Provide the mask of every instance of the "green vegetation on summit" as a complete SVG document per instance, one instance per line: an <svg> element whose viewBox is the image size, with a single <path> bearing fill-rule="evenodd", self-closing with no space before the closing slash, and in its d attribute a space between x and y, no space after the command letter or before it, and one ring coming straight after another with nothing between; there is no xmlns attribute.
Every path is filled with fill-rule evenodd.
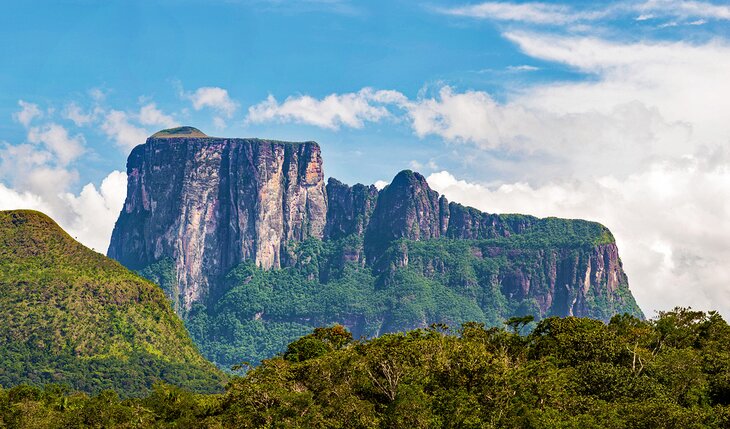
<svg viewBox="0 0 730 429"><path fill-rule="evenodd" d="M7 387L24 383L36 384L59 383L80 391L95 392L112 388L126 396L143 394L158 380L200 391L214 391L221 388L221 375L199 353L162 292L157 286L131 272L116 262L85 247L71 238L51 219L39 212L18 210L0 212L0 340L0 385Z"/></svg>
<svg viewBox="0 0 730 429"><path fill-rule="evenodd" d="M159 131L152 136L152 138L163 138L186 137L186 138L193 137L206 137L208 136L196 128L189 126L183 126L181 127L167 129Z"/></svg>

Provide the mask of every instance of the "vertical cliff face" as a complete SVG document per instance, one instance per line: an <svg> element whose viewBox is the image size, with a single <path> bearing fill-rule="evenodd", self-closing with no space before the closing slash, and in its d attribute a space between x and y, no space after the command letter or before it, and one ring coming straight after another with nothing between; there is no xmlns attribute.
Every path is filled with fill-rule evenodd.
<svg viewBox="0 0 730 429"><path fill-rule="evenodd" d="M167 257L173 261L176 286L170 293L177 310L189 309L192 304L214 291L219 278L244 259L254 260L258 266L267 269L281 266L286 242L310 237L323 238L327 204L320 149L315 142L290 143L253 139L226 139L168 133L153 136L143 145L136 147L129 156L127 168L128 178L127 198L114 230L108 254L130 268L140 270Z"/></svg>
<svg viewBox="0 0 730 429"><path fill-rule="evenodd" d="M328 200L327 220L325 230L325 238L336 240L353 234L359 236L363 235L372 215L378 198L378 190L372 185L368 186L357 184L351 187L331 177L326 187Z"/></svg>
<svg viewBox="0 0 730 429"><path fill-rule="evenodd" d="M325 185L319 146L314 142L290 143L265 140L211 138L190 127L159 132L134 149L128 159L128 195L113 233L108 255L162 286L177 310L194 328L191 332L208 358L216 362L232 364L242 359L258 361L281 351L277 345L284 345L315 327L340 322L359 335L373 336L442 322L454 326L470 320L498 326L510 316L532 314L538 318L573 315L608 320L616 313L642 314L632 297L613 237L603 225L588 221L486 213L449 201L431 189L422 174L402 170L383 190L360 184L349 186L332 178Z"/></svg>
<svg viewBox="0 0 730 429"><path fill-rule="evenodd" d="M261 270L284 267L300 270L317 260L318 267L306 267L305 280L326 283L337 277L347 264L355 262L356 269L366 269L360 281L372 281L383 287L402 283L403 271L432 280L471 299L491 299L479 303L480 308L498 307L505 317L510 311L522 313L588 316L606 319L616 312L635 308L612 235L602 226L593 222L515 215L491 214L450 202L431 189L423 175L408 170L398 173L390 184L383 189L358 184L351 187L331 178L325 186L320 149L316 142L291 143L254 139L211 138L190 127L160 132L133 150L128 159L128 196L114 230L108 255L162 285L179 313L184 315L196 301L210 307L231 288L224 278L243 261L253 261ZM327 255L319 254L310 238L331 242Z"/></svg>

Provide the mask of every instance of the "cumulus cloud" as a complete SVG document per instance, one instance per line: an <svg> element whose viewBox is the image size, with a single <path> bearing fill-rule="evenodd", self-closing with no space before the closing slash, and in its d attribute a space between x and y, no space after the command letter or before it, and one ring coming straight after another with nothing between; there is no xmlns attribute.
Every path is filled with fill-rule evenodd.
<svg viewBox="0 0 730 429"><path fill-rule="evenodd" d="M730 125L724 112L730 111L730 80L730 46L720 41L701 43L673 42L645 42L623 43L596 38L519 32L509 32L504 35L525 53L537 59L558 63L591 76L585 80L532 85L509 92L505 100L497 100L485 91L461 90L444 85L431 95L425 92L414 98L407 98L403 93L365 88L356 93L335 94L319 99L308 96L293 96L280 103L273 97L249 108L248 122L276 121L305 123L335 130L341 127L359 128L387 117L405 118L419 137L437 136L454 143L468 143L483 149L509 153L513 162L512 173L523 179L546 181L548 173L559 175L567 171L579 177L608 173L626 175L657 159L682 157L703 148L725 144L730 138ZM521 166L531 159L541 159L542 169L528 171Z"/></svg>
<svg viewBox="0 0 730 429"><path fill-rule="evenodd" d="M730 70L730 46L726 42L716 41L700 44L681 42L654 42L620 43L593 38L550 36L540 34L508 33L507 37L518 45L526 54L549 61L559 62L595 76L593 81L586 82L544 85L529 88L510 100L528 108L565 114L583 113L593 111L605 114L621 104L636 102L656 111L667 123L684 123L690 127L694 144L725 144L730 133L730 126L723 112L730 108L730 83L726 78Z"/></svg>
<svg viewBox="0 0 730 429"><path fill-rule="evenodd" d="M18 100L18 104L21 108L21 110L17 112L13 113L13 119L20 123L25 127L28 127L32 121L36 118L41 117L43 114L38 105L33 103L26 102L22 100Z"/></svg>
<svg viewBox="0 0 730 429"><path fill-rule="evenodd" d="M110 110L105 116L100 128L109 138L113 139L118 146L124 150L130 150L136 146L145 142L149 132L145 129L132 124L130 115L125 112L117 110Z"/></svg>
<svg viewBox="0 0 730 429"><path fill-rule="evenodd" d="M225 129L227 125L225 120L222 118L217 116L213 118L213 124L216 129L220 130Z"/></svg>
<svg viewBox="0 0 730 429"><path fill-rule="evenodd" d="M70 120L78 127L86 126L92 123L96 116L97 111L84 112L80 106L76 103L72 102L65 107L63 111L63 118Z"/></svg>
<svg viewBox="0 0 730 429"><path fill-rule="evenodd" d="M90 183L83 187L78 196L67 192L61 195L61 202L67 204L72 215L61 220L62 224L66 226L70 234L83 244L102 253L106 253L114 225L123 205L126 195L126 186L127 178L125 173L118 171L113 171L102 181L98 190L94 184Z"/></svg>
<svg viewBox="0 0 730 429"><path fill-rule="evenodd" d="M171 116L166 114L157 108L156 103L148 103L140 108L139 115L139 122L144 125L155 126L159 126L165 128L170 128L179 126L179 123Z"/></svg>
<svg viewBox="0 0 730 429"><path fill-rule="evenodd" d="M447 86L441 88L435 96L423 96L405 103L414 130L418 136L436 135L452 142L466 142L487 150L500 150L515 154L515 170L531 180L544 179L548 169L526 173L519 165L529 158L540 158L544 166L559 174L567 170L580 177L606 173L627 174L658 158L674 158L726 144L730 138L730 124L723 113L730 110L730 82L725 77L730 74L730 45L717 41L702 44L649 42L621 43L592 38L524 33L507 33L506 37L518 45L523 52L536 58L563 64L590 75L591 79L575 82L557 82L528 86L508 94L507 101L498 101L483 91L459 91Z"/></svg>
<svg viewBox="0 0 730 429"><path fill-rule="evenodd" d="M78 195L67 192L44 196L28 191L21 191L10 188L0 183L0 210L25 209L30 209L42 211L51 217L72 236L85 245L101 253L105 253L109 243L114 224L121 210L126 194L126 174L119 171L113 171L103 180L98 190L95 185L90 183L85 186ZM51 179L57 177L52 174Z"/></svg>
<svg viewBox="0 0 730 429"><path fill-rule="evenodd" d="M362 128L365 122L377 122L382 119L391 116L385 104L398 104L405 101L405 96L397 91L387 90L381 90L377 91L370 88L364 88L356 93L331 94L321 99L317 99L307 95L289 97L280 104L271 94L265 101L248 108L247 122L255 123L268 121L293 122L308 124L330 129L337 129L341 126L353 128Z"/></svg>
<svg viewBox="0 0 730 429"><path fill-rule="evenodd" d="M0 210L18 209L22 208L36 210L44 212L50 211L50 208L41 197L28 191L20 192L10 188L1 183L0 184Z"/></svg>
<svg viewBox="0 0 730 429"><path fill-rule="evenodd" d="M208 107L230 118L238 107L238 103L231 99L227 90L219 87L202 87L191 93L187 94L183 94L183 96L191 101L194 109L199 110Z"/></svg>
<svg viewBox="0 0 730 429"><path fill-rule="evenodd" d="M661 162L650 165L644 170L623 178L608 175L589 180L571 180L553 181L537 186L519 182L490 186L459 180L447 171L431 174L427 180L434 189L445 194L450 199L493 213L527 213L542 217L555 216L596 220L608 226L615 235L634 295L644 311L666 310L678 305L717 310L730 317L730 267L726 262L730 257L730 248L726 245L730 238L730 204L716 196L730 194L730 164L714 165L706 159L689 158L677 163Z"/></svg>
<svg viewBox="0 0 730 429"><path fill-rule="evenodd" d="M66 165L80 156L84 151L85 140L81 134L70 136L67 130L62 126L54 123L50 123L43 126L31 128L28 133L28 141L37 144L42 144L55 155L60 165Z"/></svg>
<svg viewBox="0 0 730 429"><path fill-rule="evenodd" d="M389 183L389 182L382 180L377 180L374 184L375 187L379 190L381 190L386 187Z"/></svg>

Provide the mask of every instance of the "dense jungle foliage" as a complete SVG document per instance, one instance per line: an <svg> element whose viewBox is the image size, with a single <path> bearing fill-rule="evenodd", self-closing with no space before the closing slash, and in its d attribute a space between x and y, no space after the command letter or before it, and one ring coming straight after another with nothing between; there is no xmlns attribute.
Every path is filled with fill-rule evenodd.
<svg viewBox="0 0 730 429"><path fill-rule="evenodd" d="M221 281L220 294L213 293L206 303L197 305L184 317L191 336L208 359L225 368L242 360L257 363L284 350L289 342L311 332L316 327L337 323L347 326L356 338L377 336L390 332L401 332L439 322L458 327L469 320L496 327L509 317L531 315L538 321L548 316L568 314L566 309L543 309L535 297L552 295L549 277L561 261L575 261L576 272L584 272L594 246L613 242L613 238L603 226L592 222L544 219L529 233L487 240L444 239L416 241L401 239L392 243L381 260L386 267L379 271L363 263L363 238L351 236L335 241L307 240L290 244L291 267L264 271L248 260L235 268ZM641 318L642 314L625 282L612 291L604 285L589 289L586 298L587 316L607 321L615 314L628 313ZM176 286L172 260L162 260L140 273L170 291ZM518 296L504 288L503 278L515 273L532 279L530 296Z"/></svg>
<svg viewBox="0 0 730 429"><path fill-rule="evenodd" d="M206 428L434 428L726 428L730 426L730 327L719 314L676 309L647 322L627 315L615 316L608 324L584 318L545 318L528 334L521 333L530 317L510 319L503 330L471 322L454 331L442 325L363 341L354 340L341 326L320 329L291 343L282 355L268 360L230 382L224 394L202 395L160 384L145 398L122 400L110 390L92 397L71 393L57 386L37 387L20 386L0 391L0 427L28 428L147 427Z"/></svg>
<svg viewBox="0 0 730 429"><path fill-rule="evenodd" d="M69 236L51 219L39 212L18 210L0 212L0 385L62 383L82 391L97 393L105 389L114 389L124 396L142 395L149 391L156 379L205 392L222 391L223 375L201 356L159 287L141 278L114 261L85 247Z"/></svg>

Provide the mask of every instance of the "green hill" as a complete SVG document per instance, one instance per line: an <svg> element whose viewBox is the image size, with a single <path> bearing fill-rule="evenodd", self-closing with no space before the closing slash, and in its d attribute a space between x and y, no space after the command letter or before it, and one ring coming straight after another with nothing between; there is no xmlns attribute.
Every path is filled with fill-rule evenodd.
<svg viewBox="0 0 730 429"><path fill-rule="evenodd" d="M56 383L65 384L74 389L93 393L110 387L126 397L144 393L158 380L200 391L214 391L221 388L221 375L198 352L160 289L155 285L139 277L116 262L81 245L61 229L53 220L38 211L0 211L0 342L0 385L7 387L22 383L37 384Z"/></svg>

